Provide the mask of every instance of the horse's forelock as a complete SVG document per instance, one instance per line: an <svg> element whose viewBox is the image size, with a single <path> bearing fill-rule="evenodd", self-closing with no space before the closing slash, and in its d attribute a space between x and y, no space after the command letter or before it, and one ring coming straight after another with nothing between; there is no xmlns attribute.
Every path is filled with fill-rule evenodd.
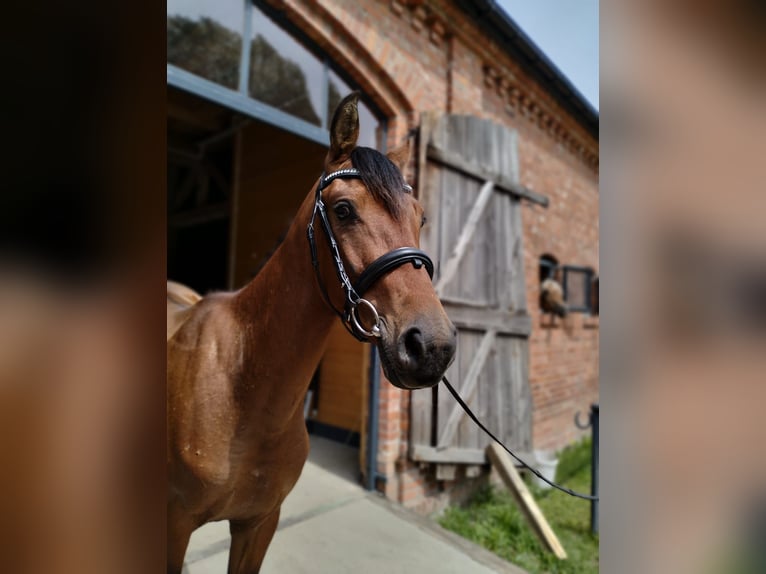
<svg viewBox="0 0 766 574"><path fill-rule="evenodd" d="M366 147L356 147L351 153L351 163L359 171L363 183L374 198L382 202L386 209L396 218L400 215L401 198L405 193L406 183L402 174L396 165L383 154L373 149Z"/></svg>

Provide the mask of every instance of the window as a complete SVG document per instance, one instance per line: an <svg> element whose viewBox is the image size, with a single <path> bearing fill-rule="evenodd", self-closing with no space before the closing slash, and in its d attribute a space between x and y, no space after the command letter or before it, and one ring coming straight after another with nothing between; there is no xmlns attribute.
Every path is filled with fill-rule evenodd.
<svg viewBox="0 0 766 574"><path fill-rule="evenodd" d="M167 62L203 78L232 89L238 88L244 14L242 0L217 0L213 2L205 0L167 0Z"/></svg>
<svg viewBox="0 0 766 574"><path fill-rule="evenodd" d="M598 315L598 280L593 269L589 267L563 264L559 263L556 257L549 254L543 254L539 260L539 280L541 285L548 279L555 281L556 285L552 285L547 291L541 291L541 308L548 313L565 306L565 312L580 312Z"/></svg>
<svg viewBox="0 0 766 574"><path fill-rule="evenodd" d="M591 288L594 275L593 269L586 267L567 265L561 266L563 292L568 311L573 312L580 312L591 313Z"/></svg>
<svg viewBox="0 0 766 574"><path fill-rule="evenodd" d="M328 140L327 131L331 116L341 98L357 87L347 81L342 70L334 69L328 57L269 6L260 2L255 4L246 0L167 0L167 48L168 82L172 85L279 126L319 142ZM363 95L359 103L359 111L361 128L359 145L381 149L385 140L385 119ZM300 120L295 122L284 114Z"/></svg>
<svg viewBox="0 0 766 574"><path fill-rule="evenodd" d="M551 255L545 254L540 257L539 264L539 279L540 283L549 278L555 278L555 273L558 267L558 260Z"/></svg>
<svg viewBox="0 0 766 574"><path fill-rule="evenodd" d="M250 69L248 91L249 96L314 124L323 128L325 124L322 105L325 76L324 64L276 24L257 7L252 8L252 38L250 50Z"/></svg>

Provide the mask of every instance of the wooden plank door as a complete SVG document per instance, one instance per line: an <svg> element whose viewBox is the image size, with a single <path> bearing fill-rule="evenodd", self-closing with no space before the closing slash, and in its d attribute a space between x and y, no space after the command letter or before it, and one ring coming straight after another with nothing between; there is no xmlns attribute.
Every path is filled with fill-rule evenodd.
<svg viewBox="0 0 766 574"><path fill-rule="evenodd" d="M421 237L421 245L438 262L434 278L435 287L449 316L458 329L457 357L447 373L448 378L480 419L512 448L528 452L531 448L531 396L528 381L528 338L531 326L526 306L520 202L521 198L545 204L546 199L519 185L516 134L503 126L471 116L425 114L421 122L418 165L418 195L425 208L428 220ZM413 391L411 396L410 457L415 460L445 465L486 463L485 450L490 441L465 415L446 389L438 386L432 389Z"/></svg>

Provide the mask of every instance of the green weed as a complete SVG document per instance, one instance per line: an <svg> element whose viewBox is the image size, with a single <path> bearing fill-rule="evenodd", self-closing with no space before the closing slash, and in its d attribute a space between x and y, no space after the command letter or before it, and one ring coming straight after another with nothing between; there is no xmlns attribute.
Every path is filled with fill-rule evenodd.
<svg viewBox="0 0 766 574"><path fill-rule="evenodd" d="M480 491L463 507L450 507L439 520L441 525L475 542L533 574L543 573L558 574L597 574L599 557L598 536L590 534L590 503L551 489L545 491L530 485L532 493L546 518L567 552L568 558L560 561L542 546L525 519L511 495L502 489L486 488ZM563 450L559 455L556 481L577 491L589 493L591 473L590 465L591 443L589 437Z"/></svg>

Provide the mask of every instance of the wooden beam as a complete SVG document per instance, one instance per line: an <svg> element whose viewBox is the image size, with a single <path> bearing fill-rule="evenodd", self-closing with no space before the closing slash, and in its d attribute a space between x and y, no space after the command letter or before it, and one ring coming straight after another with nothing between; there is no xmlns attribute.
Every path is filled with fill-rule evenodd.
<svg viewBox="0 0 766 574"><path fill-rule="evenodd" d="M441 148L433 144L429 144L427 150L428 158L444 166L480 181L492 181L499 190L528 200L546 207L549 205L549 198L512 181L506 175L469 163L457 154Z"/></svg>
<svg viewBox="0 0 766 574"><path fill-rule="evenodd" d="M457 272L461 260L465 252L492 197L494 183L488 180L482 187L478 197L472 208L465 225L461 231L454 248L441 273L435 288L438 295L442 295L447 286Z"/></svg>
<svg viewBox="0 0 766 574"><path fill-rule="evenodd" d="M197 128L201 128L213 132L218 131L224 127L222 121L216 116L211 117L209 113L207 114L198 110L192 109L178 102L168 100L166 104L166 114L168 118L188 124Z"/></svg>
<svg viewBox="0 0 766 574"><path fill-rule="evenodd" d="M475 308L484 309L491 307L491 303L482 299L471 299L448 295L444 295L440 297L442 304L447 304L465 308Z"/></svg>
<svg viewBox="0 0 766 574"><path fill-rule="evenodd" d="M489 463L485 449L475 448L449 447L445 449L437 449L436 447L420 445L411 445L409 454L411 460L422 463L445 463L476 465L483 465ZM524 451L516 452L522 460L533 460L533 453ZM517 468L522 468L521 464L516 461L511 459Z"/></svg>
<svg viewBox="0 0 766 574"><path fill-rule="evenodd" d="M552 552L560 559L567 559L567 554L542 512L524 483L515 467L513 460L503 448L494 442L487 447L486 453L488 458L519 505L521 510L535 533L547 549Z"/></svg>
<svg viewBox="0 0 766 574"><path fill-rule="evenodd" d="M487 463L486 454L483 449L477 449L453 447L437 450L436 447L420 445L411 445L410 452L410 457L415 461L438 463L450 463L477 464L481 465Z"/></svg>
<svg viewBox="0 0 766 574"><path fill-rule="evenodd" d="M197 163L185 172L185 176L180 184L174 192L173 204L176 209L180 207L188 200L192 193L194 188L194 185L197 181L197 174L199 167Z"/></svg>
<svg viewBox="0 0 766 574"><path fill-rule="evenodd" d="M531 317L525 313L503 311L490 307L480 308L456 305L443 300L443 305L451 321L459 328L483 331L492 329L503 335L513 335L528 337L531 332Z"/></svg>
<svg viewBox="0 0 766 574"><path fill-rule="evenodd" d="M170 216L168 223L173 227L186 227L228 218L230 210L229 202L219 204L207 206L189 210Z"/></svg>
<svg viewBox="0 0 766 574"><path fill-rule="evenodd" d="M234 167L232 177L232 185L229 204L230 208L229 212L230 222L229 227L227 273L227 288L232 291L237 287L236 282L236 270L239 223L240 216L239 209L240 196L241 194L243 157L243 146L244 130L235 134L234 149Z"/></svg>
<svg viewBox="0 0 766 574"><path fill-rule="evenodd" d="M469 402L476 388L479 377L482 371L487 358L495 342L497 331L490 328L485 334L481 341L469 368L468 373L460 390L463 401L467 403ZM437 443L437 448L446 448L453 438L460 420L465 413L461 408L459 404L455 403L439 439Z"/></svg>

